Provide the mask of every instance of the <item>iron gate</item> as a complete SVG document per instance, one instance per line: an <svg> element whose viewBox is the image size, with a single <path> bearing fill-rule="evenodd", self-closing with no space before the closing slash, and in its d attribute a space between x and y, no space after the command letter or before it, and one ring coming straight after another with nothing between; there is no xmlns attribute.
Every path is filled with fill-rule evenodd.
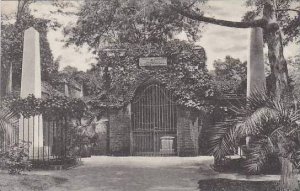
<svg viewBox="0 0 300 191"><path fill-rule="evenodd" d="M171 93L166 89L160 85L156 84L151 84L137 93L132 103L132 114L131 137L131 154L134 155L175 155L177 146L176 142L177 130L176 109L176 105L173 101L173 97ZM162 152L162 140L164 137L168 137L172 139L171 144L172 150L169 152Z"/></svg>

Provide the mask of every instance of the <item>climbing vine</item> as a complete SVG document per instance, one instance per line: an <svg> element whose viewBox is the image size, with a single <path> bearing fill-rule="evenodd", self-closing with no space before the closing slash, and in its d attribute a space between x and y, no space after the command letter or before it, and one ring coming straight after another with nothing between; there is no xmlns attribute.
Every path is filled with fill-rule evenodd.
<svg viewBox="0 0 300 191"><path fill-rule="evenodd" d="M43 117L50 118L55 118L70 117L78 119L82 117L87 109L86 105L81 99L58 96L53 97L44 99L37 98L33 95L29 95L28 97L24 98L8 98L2 103L8 107L14 112L22 115L23 117L28 118L32 116L37 115L43 114Z"/></svg>
<svg viewBox="0 0 300 191"><path fill-rule="evenodd" d="M98 64L94 65L91 70L96 71L101 71L101 68L109 67L108 71L109 79L107 80L95 77L100 73L93 73L94 79L102 79L96 84L100 84L106 81L110 82L101 91L105 93L102 97L97 93L95 94L91 93L92 103L92 107L102 107L104 101L116 105L126 105L132 98L137 87L148 80L156 80L163 84L174 96L174 100L179 104L193 109L210 111L212 106L206 99L214 96L214 90L211 84L211 78L206 67L206 56L205 51L202 47L198 47L186 42L178 40L173 40L165 43L154 43L146 45L119 44L108 48L98 53L99 60ZM167 66L143 67L139 66L139 59L144 57L163 57L167 58Z"/></svg>

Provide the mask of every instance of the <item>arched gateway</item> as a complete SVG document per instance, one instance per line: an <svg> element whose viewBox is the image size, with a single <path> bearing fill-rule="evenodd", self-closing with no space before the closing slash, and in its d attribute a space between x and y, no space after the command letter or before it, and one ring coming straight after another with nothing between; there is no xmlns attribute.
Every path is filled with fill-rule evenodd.
<svg viewBox="0 0 300 191"><path fill-rule="evenodd" d="M131 103L131 109L132 113L131 120L131 142L130 149L132 155L174 155L178 152L176 151L177 143L177 115L176 104L173 99L173 95L165 88L161 84L157 83L151 83L140 87L136 90L136 94Z"/></svg>

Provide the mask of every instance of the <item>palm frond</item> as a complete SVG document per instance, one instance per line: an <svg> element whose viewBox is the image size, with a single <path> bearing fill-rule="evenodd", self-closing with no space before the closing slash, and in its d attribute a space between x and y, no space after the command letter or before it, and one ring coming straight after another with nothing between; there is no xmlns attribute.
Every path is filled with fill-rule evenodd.
<svg viewBox="0 0 300 191"><path fill-rule="evenodd" d="M248 150L248 154L246 158L245 166L248 171L248 172L255 173L260 172L268 160L268 156L276 152L276 148L273 143L269 138L262 138L264 139L260 139L251 144L251 146Z"/></svg>
<svg viewBox="0 0 300 191"><path fill-rule="evenodd" d="M247 110L251 112L257 110L258 108L267 107L271 104L272 106L272 101L273 99L268 96L264 90L263 91L258 89L254 89L251 94L247 99Z"/></svg>
<svg viewBox="0 0 300 191"><path fill-rule="evenodd" d="M278 111L274 109L267 107L262 107L264 108L260 108L255 111L250 115L245 117L243 122L241 124L240 122L241 128L241 133L245 136L254 135L258 134L266 128L271 128L270 124L277 120L278 116Z"/></svg>
<svg viewBox="0 0 300 191"><path fill-rule="evenodd" d="M209 137L209 144L211 149L209 151L216 159L220 159L227 155L231 154L237 144L237 139L239 132L239 126L236 125L238 121L234 120L225 120L227 121L220 122L213 125L211 129L211 134Z"/></svg>

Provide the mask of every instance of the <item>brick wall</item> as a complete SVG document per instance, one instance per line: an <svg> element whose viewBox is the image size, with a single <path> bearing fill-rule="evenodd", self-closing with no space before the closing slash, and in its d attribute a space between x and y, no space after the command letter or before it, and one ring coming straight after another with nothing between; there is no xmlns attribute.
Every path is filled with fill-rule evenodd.
<svg viewBox="0 0 300 191"><path fill-rule="evenodd" d="M126 155L130 155L130 119L130 105L128 105L128 106L124 108L119 110L115 110L110 112L109 120L109 124L110 130L109 128L110 140L110 154L118 156Z"/></svg>
<svg viewBox="0 0 300 191"><path fill-rule="evenodd" d="M199 118L192 115L192 112L182 107L178 107L177 126L177 147L178 155L181 156L194 156L198 155L199 146L198 141L199 133L201 130L201 128L199 124Z"/></svg>

